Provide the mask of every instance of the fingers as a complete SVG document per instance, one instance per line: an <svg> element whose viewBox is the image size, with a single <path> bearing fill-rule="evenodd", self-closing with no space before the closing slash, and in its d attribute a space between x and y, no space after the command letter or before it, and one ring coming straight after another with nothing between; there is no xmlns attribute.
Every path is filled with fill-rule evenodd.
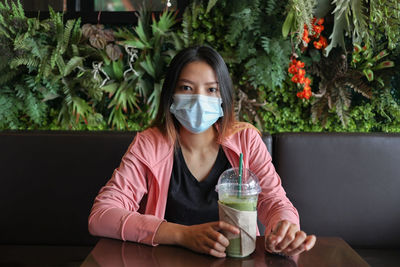
<svg viewBox="0 0 400 267"><path fill-rule="evenodd" d="M208 246L211 248L209 254L216 257L224 257L226 256L225 251L226 247L229 245L229 241L222 233L218 232L219 230L228 231L234 234L239 234L240 230L236 227L228 223L222 221L219 221L211 223L211 227L215 230L213 231L208 232L209 241Z"/></svg>
<svg viewBox="0 0 400 267"><path fill-rule="evenodd" d="M219 230L229 231L230 232L234 234L239 234L240 232L239 228L223 221L216 221L218 222L213 222L213 228L218 231Z"/></svg>
<svg viewBox="0 0 400 267"><path fill-rule="evenodd" d="M222 244L211 239L208 239L206 243L206 247L208 248L208 254L209 254L216 257L224 257L226 256L225 252L226 246L222 245ZM229 240L228 243L229 245Z"/></svg>
<svg viewBox="0 0 400 267"><path fill-rule="evenodd" d="M291 223L285 220L283 220L278 223L275 227L274 231L267 237L266 244L266 249L270 252L280 252L283 248L283 246L279 247L276 246L280 245L286 236L290 226L292 225ZM287 238L286 238L285 242L287 242L288 238L292 237L291 236ZM291 233L292 236L295 233Z"/></svg>
<svg viewBox="0 0 400 267"><path fill-rule="evenodd" d="M222 246L227 247L229 245L229 241L224 235L219 232L215 231L208 233L208 237L212 240L214 240L222 245Z"/></svg>
<svg viewBox="0 0 400 267"><path fill-rule="evenodd" d="M226 253L224 252L222 252L212 249L211 248L208 254L215 257L221 258L226 257Z"/></svg>
<svg viewBox="0 0 400 267"><path fill-rule="evenodd" d="M234 234L238 234L240 232L238 228L225 222L218 221L214 222L190 226L183 228L185 229L183 241L181 243L182 245L195 251L211 255L217 257L226 257L225 250L229 244L229 240L219 231L230 232Z"/></svg>
<svg viewBox="0 0 400 267"><path fill-rule="evenodd" d="M288 221L285 220L278 223L274 231L275 240L277 244L283 242L285 237L286 239L294 237L293 234L294 236L293 230L295 229L290 229L293 231L289 234L292 236L287 237L287 234L289 230L294 224L293 224ZM286 240L285 240L286 243L288 241Z"/></svg>
<svg viewBox="0 0 400 267"><path fill-rule="evenodd" d="M315 235L311 235L307 237L304 244L305 246L305 250L307 251L311 250L314 246L316 242L316 237Z"/></svg>
<svg viewBox="0 0 400 267"><path fill-rule="evenodd" d="M289 244L288 244L286 248L282 249L282 252L286 255L290 256L299 254L305 250L305 245L304 243L307 237L306 233L302 231L298 231L295 235L296 235L294 240Z"/></svg>
<svg viewBox="0 0 400 267"><path fill-rule="evenodd" d="M316 241L316 237L313 235L308 236L305 232L299 230L298 225L288 222L290 221L283 220L277 224L274 230L271 234L266 237L265 247L268 252L275 253L282 253L288 256L293 256L309 250L313 247Z"/></svg>
<svg viewBox="0 0 400 267"><path fill-rule="evenodd" d="M284 251L289 245L296 245L293 247L297 249L298 245L302 244L306 237L306 235L304 232L300 231L298 231L298 227L293 227L293 223L287 230L285 235L282 241L276 245L276 249L280 251Z"/></svg>

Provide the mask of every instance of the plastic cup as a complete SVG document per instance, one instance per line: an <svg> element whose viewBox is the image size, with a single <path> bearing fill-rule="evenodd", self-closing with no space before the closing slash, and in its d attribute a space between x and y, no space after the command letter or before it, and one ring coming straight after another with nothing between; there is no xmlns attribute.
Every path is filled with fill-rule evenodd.
<svg viewBox="0 0 400 267"><path fill-rule="evenodd" d="M243 167L242 174L242 183L239 185L239 168L231 168L222 173L218 181L216 188L219 198L219 202L235 210L244 211L256 212L257 208L258 195L261 191L258 179L254 173ZM241 250L242 245L241 244L242 241L240 235L232 237L233 236L227 235L230 243L226 250L227 255L233 257L246 257ZM254 222L249 222L257 225L256 216ZM254 239L256 234L254 233ZM220 218L221 220L221 213Z"/></svg>

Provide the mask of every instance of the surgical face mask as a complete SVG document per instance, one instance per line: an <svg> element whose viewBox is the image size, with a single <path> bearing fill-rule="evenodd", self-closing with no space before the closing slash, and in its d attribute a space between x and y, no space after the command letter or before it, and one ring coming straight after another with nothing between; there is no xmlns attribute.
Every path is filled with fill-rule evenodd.
<svg viewBox="0 0 400 267"><path fill-rule="evenodd" d="M211 97L202 95L194 94L175 94L173 97L174 101L170 108L171 113L173 113L178 121L188 130L193 133L199 133L203 132L212 126L219 118L223 116L222 103L222 99L217 97Z"/></svg>

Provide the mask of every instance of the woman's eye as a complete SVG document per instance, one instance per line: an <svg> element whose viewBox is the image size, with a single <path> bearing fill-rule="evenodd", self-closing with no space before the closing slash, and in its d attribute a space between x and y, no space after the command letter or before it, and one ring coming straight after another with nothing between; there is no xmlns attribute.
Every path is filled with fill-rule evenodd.
<svg viewBox="0 0 400 267"><path fill-rule="evenodd" d="M190 91L191 89L191 87L189 86L184 85L180 87L182 88L181 89L184 91Z"/></svg>
<svg viewBox="0 0 400 267"><path fill-rule="evenodd" d="M216 93L217 92L217 88L211 87L213 88L209 88L209 92L212 93Z"/></svg>

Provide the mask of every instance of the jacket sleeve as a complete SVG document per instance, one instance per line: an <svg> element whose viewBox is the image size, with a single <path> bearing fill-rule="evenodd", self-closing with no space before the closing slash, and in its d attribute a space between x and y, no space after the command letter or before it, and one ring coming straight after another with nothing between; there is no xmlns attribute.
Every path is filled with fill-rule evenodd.
<svg viewBox="0 0 400 267"><path fill-rule="evenodd" d="M250 153L249 164L251 170L255 173L259 180L262 191L259 195L258 206L258 216L261 222L266 226L265 233L267 235L272 231L278 222L285 219L295 224L299 225L299 216L296 209L287 197L281 183L281 180L272 163L272 159L265 145L260 136L256 131L249 129L248 131L248 148Z"/></svg>
<svg viewBox="0 0 400 267"><path fill-rule="evenodd" d="M119 167L114 172L111 178L104 187L102 187L94 202L88 221L89 232L93 235L137 242L143 243L151 245L156 245L153 240L156 232L163 220L152 215L140 214L138 211L140 203L143 197L147 192L147 167L140 161L135 156L132 152L133 147L139 136L138 133L126 153L123 157Z"/></svg>

